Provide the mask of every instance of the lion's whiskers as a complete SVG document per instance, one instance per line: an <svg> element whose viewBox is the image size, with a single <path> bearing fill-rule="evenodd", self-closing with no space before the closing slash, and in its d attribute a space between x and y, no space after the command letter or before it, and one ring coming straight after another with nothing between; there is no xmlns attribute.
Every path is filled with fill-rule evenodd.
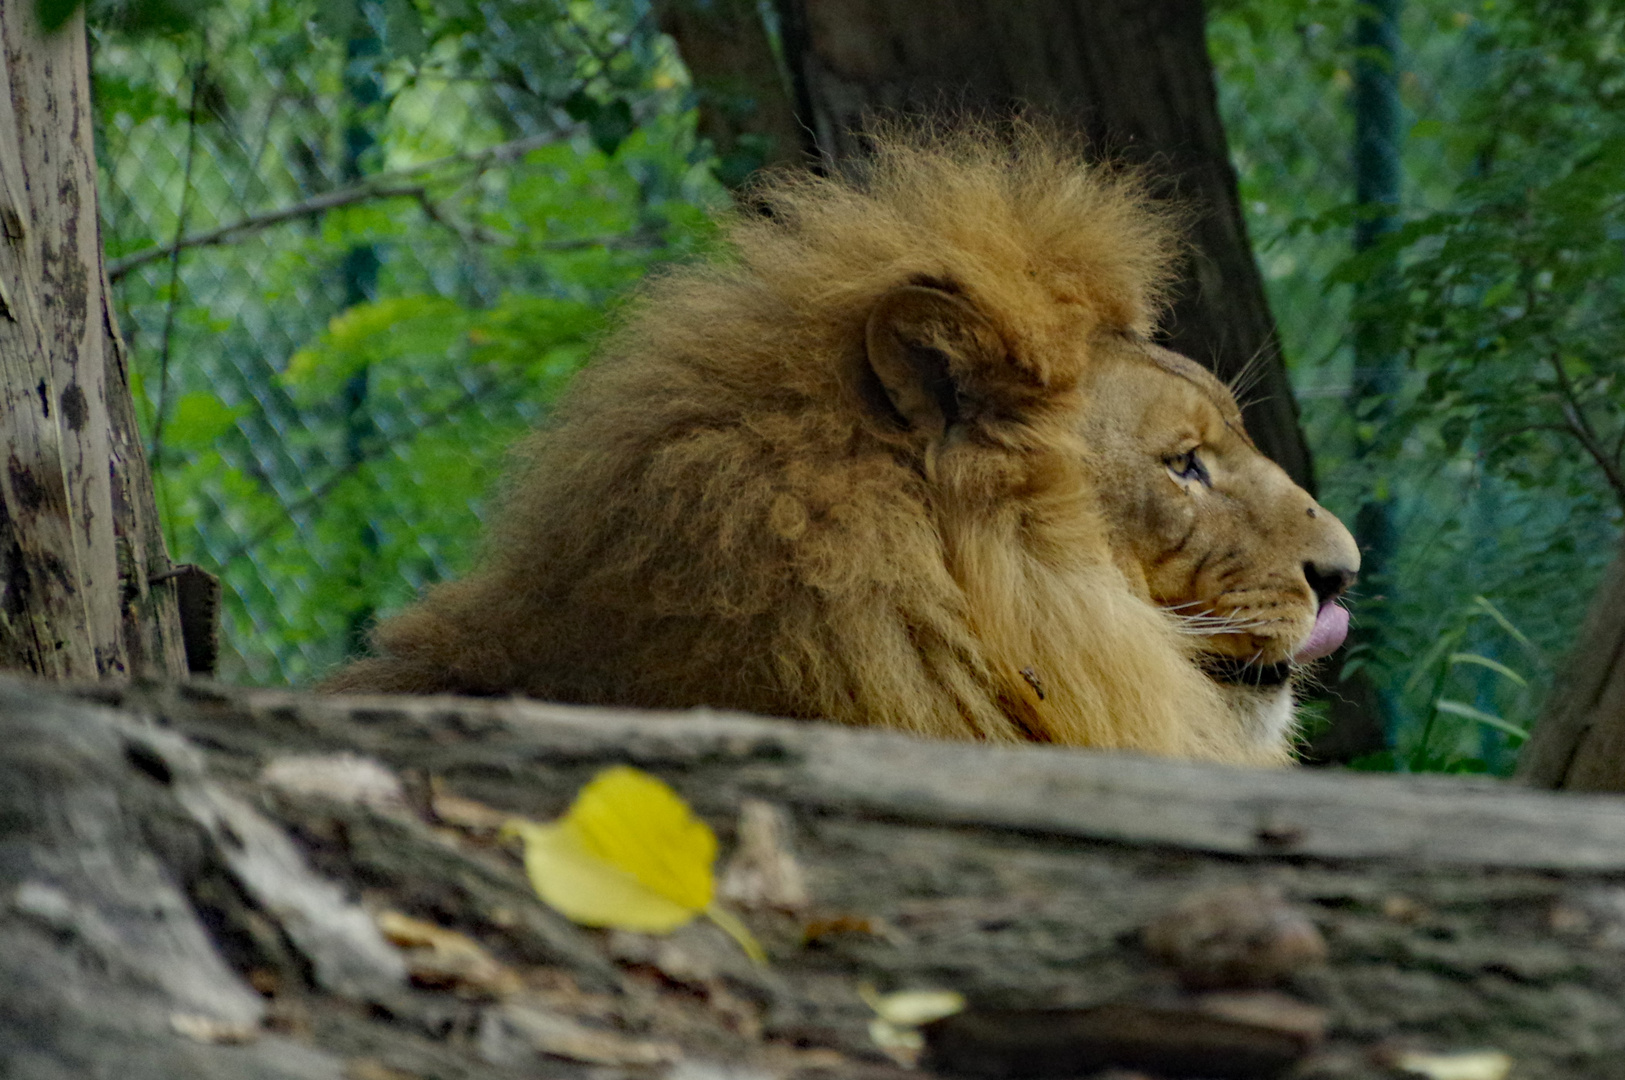
<svg viewBox="0 0 1625 1080"><path fill-rule="evenodd" d="M1165 608L1179 633L1205 637L1231 633L1243 633L1265 628L1276 620L1264 619L1255 619L1209 614L1183 614L1174 607Z"/></svg>

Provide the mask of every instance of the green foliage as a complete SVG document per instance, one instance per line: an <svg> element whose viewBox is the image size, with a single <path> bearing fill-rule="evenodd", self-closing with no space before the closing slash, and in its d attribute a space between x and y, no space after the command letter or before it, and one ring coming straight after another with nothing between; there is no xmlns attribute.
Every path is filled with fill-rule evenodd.
<svg viewBox="0 0 1625 1080"><path fill-rule="evenodd" d="M1437 449L1449 458L1476 444L1488 469L1524 488L1561 493L1600 485L1625 504L1625 480L1620 477L1620 449L1625 430L1625 246L1625 117L1617 99L1625 82L1625 59L1615 54L1625 20L1625 13L1563 29L1598 39L1578 56L1540 48L1533 25L1515 18L1480 40L1492 68L1488 91L1501 104L1482 121L1470 168L1446 209L1418 216L1383 244L1344 265L1342 279L1360 280L1379 259L1395 262L1400 270L1387 288L1372 292L1368 302L1377 321L1392 330L1392 347L1405 355L1416 378L1390 438L1398 439L1423 420L1437 428ZM1570 37L1554 35L1549 21L1539 28L1538 40L1571 45Z"/></svg>
<svg viewBox="0 0 1625 1080"><path fill-rule="evenodd" d="M1343 0L1232 1L1215 10L1209 38L1247 211L1316 454L1324 501L1347 519L1371 497L1392 498L1400 548L1385 579L1363 581L1353 603L1357 624L1380 624L1382 647L1353 653L1344 673L1365 669L1395 708L1394 751L1362 763L1366 767L1507 772L1521 731L1533 723L1557 658L1566 652L1599 573L1616 546L1623 494L1615 479L1625 418L1620 380L1625 122L1621 11L1599 2L1409 0L1404 9L1400 88L1411 129L1402 150L1405 181L1397 229L1374 248L1354 257L1347 90L1351 82L1354 3ZM1361 313L1386 334L1380 344L1404 362L1397 396L1378 411L1349 395L1357 384L1350 330L1357 291ZM1376 453L1356 459L1356 443L1376 444Z"/></svg>
<svg viewBox="0 0 1625 1080"><path fill-rule="evenodd" d="M109 260L346 186L356 126L365 129L360 172L396 176L409 194L351 203L141 267L119 282L120 318L134 351L137 398L151 435L162 510L175 557L219 569L225 585L225 678L273 682L310 679L340 660L370 618L408 602L421 587L466 570L476 546L484 497L496 485L510 446L535 424L589 354L613 302L662 261L682 257L708 242L707 208L721 198L684 107L680 70L635 3L507 3L225 0L179 36L98 25L93 32ZM361 78L383 89L377 104L346 97ZM477 160L470 154L528 138L524 152Z"/></svg>
<svg viewBox="0 0 1625 1080"><path fill-rule="evenodd" d="M54 33L62 28L80 7L81 0L36 0L36 12L42 28L48 33Z"/></svg>

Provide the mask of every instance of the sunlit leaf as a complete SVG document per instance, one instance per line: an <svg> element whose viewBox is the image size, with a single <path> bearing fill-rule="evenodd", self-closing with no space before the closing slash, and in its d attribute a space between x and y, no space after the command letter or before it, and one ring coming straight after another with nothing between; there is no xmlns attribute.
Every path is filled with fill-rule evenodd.
<svg viewBox="0 0 1625 1080"><path fill-rule="evenodd" d="M687 923L711 903L716 842L708 826L694 818L680 798L659 780L624 766L603 772L580 792L566 816L551 825L514 821L508 829L523 840L527 873L543 901L581 924L665 933Z"/></svg>
<svg viewBox="0 0 1625 1080"><path fill-rule="evenodd" d="M664 782L639 770L620 765L603 771L582 789L563 818L548 825L515 819L503 831L523 840L526 871L540 898L564 915L583 925L667 934L704 913L738 942L756 962L765 960L760 947L737 917L713 904L717 847L715 835Z"/></svg>
<svg viewBox="0 0 1625 1080"><path fill-rule="evenodd" d="M1511 1072L1513 1060L1503 1052L1492 1050L1453 1053L1401 1052L1392 1063L1402 1072L1432 1080L1504 1080Z"/></svg>
<svg viewBox="0 0 1625 1080"><path fill-rule="evenodd" d="M1539 650L1522 631L1510 621L1504 613L1485 596L1479 595L1474 597L1473 603L1496 621L1498 625L1523 646L1539 656Z"/></svg>
<svg viewBox="0 0 1625 1080"><path fill-rule="evenodd" d="M864 982L857 987L859 997L877 1014L869 1023L869 1035L875 1046L898 1063L910 1068L915 1067L924 1047L924 1039L918 1026L961 1012L967 1003L958 992L943 990L911 990L882 994Z"/></svg>
<svg viewBox="0 0 1625 1080"><path fill-rule="evenodd" d="M212 445L221 436L234 429L238 420L247 410L242 406L227 406L213 394L194 392L184 395L175 405L165 425L165 441L172 449L185 450L202 449Z"/></svg>
<svg viewBox="0 0 1625 1080"><path fill-rule="evenodd" d="M916 1027L963 1011L966 1004L963 995L955 991L928 989L899 991L882 995L868 983L858 985L858 996L883 1020L890 1024L903 1027Z"/></svg>
<svg viewBox="0 0 1625 1080"><path fill-rule="evenodd" d="M1498 674L1520 686L1528 686L1527 680L1517 672L1503 664L1488 657L1473 653L1456 652L1450 655L1447 660L1451 665L1464 664L1480 666Z"/></svg>
<svg viewBox="0 0 1625 1080"><path fill-rule="evenodd" d="M1434 702L1435 708L1439 711L1471 720L1520 739L1526 740L1530 736L1528 731L1497 716L1462 702L1441 698Z"/></svg>

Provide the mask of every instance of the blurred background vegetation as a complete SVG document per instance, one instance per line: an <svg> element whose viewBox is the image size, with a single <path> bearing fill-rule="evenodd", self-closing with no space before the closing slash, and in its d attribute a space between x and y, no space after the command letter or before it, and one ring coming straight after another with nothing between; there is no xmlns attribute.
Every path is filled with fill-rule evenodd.
<svg viewBox="0 0 1625 1080"><path fill-rule="evenodd" d="M220 573L225 587L223 679L256 683L309 682L355 650L373 619L470 564L484 500L499 481L508 444L539 419L588 354L617 301L649 270L707 244L707 216L751 166L749 141L718 149L696 129L696 91L644 0L149 0L91 9L105 244L172 554ZM1581 0L1409 0L1398 9L1396 190L1383 222L1356 251L1352 89L1363 59L1354 0L1211 0L1207 34L1242 197L1317 465L1323 502L1348 520L1378 504L1392 538L1385 573L1362 582L1354 610L1366 634L1340 673L1365 672L1382 694L1392 750L1362 760L1365 767L1507 773L1616 544L1625 497L1625 348L1625 13Z"/></svg>

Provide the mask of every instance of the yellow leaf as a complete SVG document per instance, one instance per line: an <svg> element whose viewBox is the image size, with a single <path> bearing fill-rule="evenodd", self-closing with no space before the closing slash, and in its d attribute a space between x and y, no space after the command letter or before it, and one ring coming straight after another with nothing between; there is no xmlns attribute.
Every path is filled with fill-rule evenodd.
<svg viewBox="0 0 1625 1080"><path fill-rule="evenodd" d="M583 788L565 816L550 826L515 820L505 830L523 839L526 871L542 900L580 924L656 933L670 932L709 908L714 890L713 864L718 850L714 834L665 783L637 770L622 766L606 770Z"/></svg>

